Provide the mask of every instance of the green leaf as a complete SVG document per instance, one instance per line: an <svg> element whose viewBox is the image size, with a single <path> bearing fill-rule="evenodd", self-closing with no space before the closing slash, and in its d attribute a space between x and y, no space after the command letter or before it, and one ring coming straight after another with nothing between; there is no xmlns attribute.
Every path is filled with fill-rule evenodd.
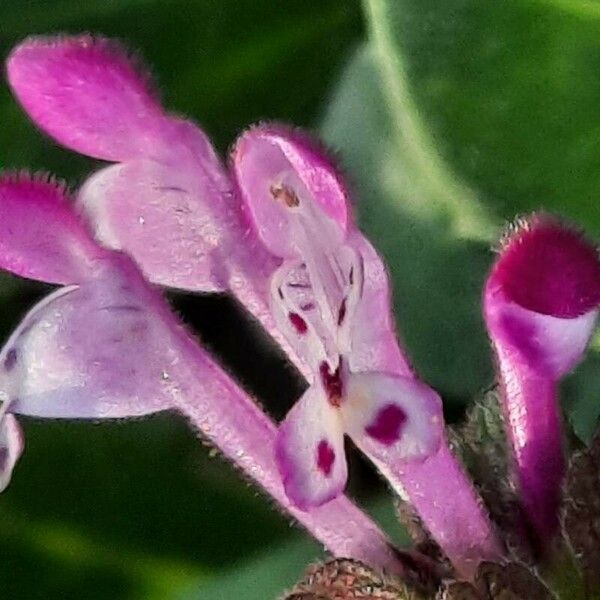
<svg viewBox="0 0 600 600"><path fill-rule="evenodd" d="M306 567L317 559L319 554L317 546L305 539L301 541L297 539L283 546L275 548L252 560L205 586L192 586L190 592L182 595L180 600L262 600L278 598L286 588L290 588L300 578Z"/></svg>
<svg viewBox="0 0 600 600"><path fill-rule="evenodd" d="M279 598L285 589L292 587L301 577L308 566L326 557L317 544L297 535L284 545L278 546L248 561L242 562L224 575L210 582L190 587L190 592L182 595L180 600L262 600ZM369 511L398 545L408 545L409 539L398 523L391 497L376 502L369 507Z"/></svg>
<svg viewBox="0 0 600 600"><path fill-rule="evenodd" d="M600 213L597 196L600 179L600 114L597 109L600 99L600 11L598 3L575 0L515 0L509 3L483 2L476 0L364 0L364 6L369 19L372 44L375 48L394 127L402 127L404 135L412 135L411 129L402 126L398 109L398 90L403 86L427 127L429 140L435 140L436 155L442 155L456 177L475 189L480 202L502 218L511 218L514 213L544 207L575 219L592 234L600 235Z"/></svg>
<svg viewBox="0 0 600 600"><path fill-rule="evenodd" d="M480 238L487 236L492 222L471 191L471 203L463 215L453 190L463 186L444 166L438 156L430 166L426 159L436 151L429 141L425 150L415 135L405 139L392 124L376 64L376 56L371 48L360 49L344 72L323 120L322 131L325 139L339 151L350 180L355 186L360 224L386 259L393 278L396 316L407 347L418 369L426 380L449 396L466 399L487 385L491 379L491 365L480 313L480 289L492 255ZM418 115L410 104L397 106L403 122L413 122ZM435 192L447 176L451 193ZM414 158L415 152L422 153L418 163ZM434 174L430 183L429 168Z"/></svg>
<svg viewBox="0 0 600 600"><path fill-rule="evenodd" d="M600 12L589 2L518 0L509 4L472 0L364 0L369 30L369 44L359 50L344 72L321 123L324 136L339 153L355 188L359 221L386 259L393 277L396 316L407 347L421 375L451 400L467 401L493 381L491 355L481 316L481 293L486 274L493 260L492 248L505 222L518 214L542 207L576 219L591 235L600 233L600 213L596 196L599 185L600 127L600 83L595 74L600 63ZM591 407L596 399L579 385L583 371L573 377L566 391L579 390L578 405ZM585 414L596 418L597 410Z"/></svg>

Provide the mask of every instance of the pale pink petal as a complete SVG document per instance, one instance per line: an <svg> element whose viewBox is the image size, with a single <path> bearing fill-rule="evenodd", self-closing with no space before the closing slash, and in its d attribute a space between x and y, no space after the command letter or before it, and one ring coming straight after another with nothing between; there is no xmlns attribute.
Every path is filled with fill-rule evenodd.
<svg viewBox="0 0 600 600"><path fill-rule="evenodd" d="M107 160L120 160L148 154L152 149L162 125L163 112L148 84L147 78L128 54L115 41L83 35L75 37L30 38L15 48L7 60L8 80L16 96L34 122L47 133L65 146L87 155Z"/></svg>
<svg viewBox="0 0 600 600"><path fill-rule="evenodd" d="M322 149L317 147L305 134L279 125L265 124L251 129L241 136L237 142L232 157L232 169L242 199L248 210L251 221L262 241L277 256L287 256L295 254L288 216L289 208L299 202L301 206L314 204L315 210L324 212L325 220L331 220L342 233L346 230L348 218L348 196L342 180ZM328 239L324 236L322 242Z"/></svg>
<svg viewBox="0 0 600 600"><path fill-rule="evenodd" d="M344 440L338 413L327 401L322 388L315 386L311 386L293 408L280 426L275 447L276 457L287 495L295 505L304 510L319 506L333 499L343 492L347 478L347 466L344 449Z"/></svg>
<svg viewBox="0 0 600 600"><path fill-rule="evenodd" d="M237 223L232 220L232 209L226 204L231 197L210 187L211 180L205 179L197 164L169 164L144 159L108 167L91 177L80 191L79 199L90 219L98 239L113 248L125 250L136 259L149 279L162 285L196 291L223 291L227 286L227 272L224 257Z"/></svg>
<svg viewBox="0 0 600 600"><path fill-rule="evenodd" d="M74 212L62 186L45 178L37 178L23 174L0 176L0 268L10 271L21 276L53 283L72 283L81 279L89 268L89 263L102 252L92 239L84 225Z"/></svg>
<svg viewBox="0 0 600 600"><path fill-rule="evenodd" d="M345 394L341 406L346 433L351 436L354 442L370 456L389 464L402 460L422 460L436 452L440 444L443 433L443 419L440 398L432 389L415 379L379 373L349 374L346 383Z"/></svg>
<svg viewBox="0 0 600 600"><path fill-rule="evenodd" d="M8 401L12 412L43 417L94 418L110 418L140 415L169 408L170 404L164 388L164 373L168 366L164 331L145 297L145 287L134 267L124 258L117 264L110 260L102 266L96 276L78 286L64 288L50 295L30 312L0 352L0 389Z"/></svg>
<svg viewBox="0 0 600 600"><path fill-rule="evenodd" d="M351 338L351 352L349 356L350 369L355 372L379 371L404 376L411 376L412 370L408 358L399 344L392 312L391 285L386 268L382 260L369 242L357 229L353 229L348 235L348 244L360 254L363 263L364 281L361 300L357 305L352 323Z"/></svg>
<svg viewBox="0 0 600 600"><path fill-rule="evenodd" d="M596 326L598 310L593 310L573 318L560 318L528 310L511 301L503 300L497 295L494 300L488 301L486 315L488 325L494 333L495 344L506 344L506 351L513 353L513 360L522 361L540 375L553 379L557 379L568 373L580 362Z"/></svg>
<svg viewBox="0 0 600 600"><path fill-rule="evenodd" d="M5 414L3 418L0 418L0 492L4 491L9 484L11 479L13 470L23 451L24 445L24 437L20 426L16 418L10 414Z"/></svg>

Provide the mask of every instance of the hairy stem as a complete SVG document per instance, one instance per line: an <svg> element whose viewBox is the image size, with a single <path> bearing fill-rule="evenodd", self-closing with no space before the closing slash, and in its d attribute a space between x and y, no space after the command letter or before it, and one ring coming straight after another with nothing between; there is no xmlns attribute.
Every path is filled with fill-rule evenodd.
<svg viewBox="0 0 600 600"><path fill-rule="evenodd" d="M377 460L373 461L395 491L415 509L423 524L459 573L463 576L470 579L474 576L479 562L486 560L498 561L503 556L503 548L497 537L481 500L444 439L438 452L422 462L405 462L394 464L384 464Z"/></svg>
<svg viewBox="0 0 600 600"><path fill-rule="evenodd" d="M557 395L557 382L535 373L525 365L516 363L498 343L496 347L502 392L502 398L508 438L512 448L514 460L513 465L515 482L518 486L521 503L525 513L542 546L557 533L559 525L559 510L566 467L565 463L562 424Z"/></svg>
<svg viewBox="0 0 600 600"><path fill-rule="evenodd" d="M223 454L275 500L284 512L288 513L335 556L353 558L397 573L402 572L402 567L388 538L369 517L346 497L342 496L322 507L306 511L299 510L288 500L274 459L275 424L235 382L214 362L195 343L174 321L173 317L165 313L178 333L171 348L167 350L171 369L164 375L176 408L187 416L200 433L214 444Z"/></svg>

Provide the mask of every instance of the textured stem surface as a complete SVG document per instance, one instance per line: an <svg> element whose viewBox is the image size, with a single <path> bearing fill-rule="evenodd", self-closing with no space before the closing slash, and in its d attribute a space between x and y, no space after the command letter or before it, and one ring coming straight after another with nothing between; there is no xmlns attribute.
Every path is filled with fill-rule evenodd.
<svg viewBox="0 0 600 600"><path fill-rule="evenodd" d="M538 375L526 366L510 359L501 348L496 347L502 386L503 408L506 420L508 436L513 452L516 482L519 487L521 502L528 519L540 540L550 540L557 532L559 524L559 510L562 486L566 470L562 429L557 390L558 384L550 378Z"/></svg>
<svg viewBox="0 0 600 600"><path fill-rule="evenodd" d="M437 453L422 462L410 462L394 464L384 464L374 461L395 491L416 510L423 524L459 573L463 576L470 579L474 576L479 562L488 560L499 561L503 554L503 548L496 535L481 500L444 439Z"/></svg>

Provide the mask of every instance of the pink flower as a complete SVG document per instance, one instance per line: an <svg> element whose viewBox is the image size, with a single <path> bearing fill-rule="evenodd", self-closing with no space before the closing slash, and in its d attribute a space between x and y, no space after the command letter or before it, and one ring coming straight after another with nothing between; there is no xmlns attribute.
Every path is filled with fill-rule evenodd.
<svg viewBox="0 0 600 600"><path fill-rule="evenodd" d="M242 196L254 218L249 224L238 196L205 135L195 125L164 113L149 88L148 81L113 42L85 37L51 40L32 40L19 46L8 60L9 80L19 100L37 124L63 144L94 157L120 162L95 174L83 187L78 197L102 243L132 254L152 281L189 290L217 291L230 290L255 314L314 383L283 428L291 445L300 443L304 452L279 443L278 452L288 493L303 508L318 505L338 495L345 487L346 465L342 450L344 430L379 457L423 458L438 448L442 429L441 406L436 394L414 379L397 344L391 323L387 274L375 252L347 218L347 196L327 159L307 146L295 154L287 172L310 176L306 183L318 188L317 202L304 202L299 210L281 210L284 199L274 200L275 188L267 190L266 204L256 189ZM254 180L239 182L246 193L251 185L279 185L275 163L269 172L259 161L280 160L281 150L268 142L269 131L253 130L238 143L235 157L240 157L254 138L260 148L237 162L237 174ZM303 266L314 287L293 311L288 305L301 299L289 294ZM331 268L318 272L329 260L339 260L345 271L343 289L332 278ZM325 378L344 395L335 401L326 393ZM294 235L284 227L287 218L300 212ZM296 241L296 255L284 252L288 234ZM380 415L391 415L395 425L384 432ZM316 419L325 427L320 430L303 427ZM312 319L301 308L311 304ZM282 131L278 143L284 146L286 131ZM289 142L286 148L291 154L297 146ZM308 452L315 461L301 462ZM319 245L317 237L330 245ZM298 333L306 325L306 336Z"/></svg>
<svg viewBox="0 0 600 600"><path fill-rule="evenodd" d="M236 144L232 159L234 187L205 136L195 125L164 112L136 67L114 43L85 37L26 41L13 52L8 62L9 82L22 105L41 128L69 148L116 163L88 179L78 197L79 206L88 214L97 238L105 245L131 253L151 282L198 291L228 291L236 296L273 336L308 379L309 387L281 426L276 446L277 462L296 515L308 509L307 518L338 503L347 478L343 446L345 433L367 454L398 493L413 504L429 530L461 573L471 575L481 559L495 559L503 552L476 492L447 446L437 393L417 380L397 340L390 311L390 294L386 270L377 254L351 221L345 184L325 154L300 134L269 124L249 131ZM276 459L274 446L259 450L264 461ZM280 477L267 488L279 492Z"/></svg>
<svg viewBox="0 0 600 600"><path fill-rule="evenodd" d="M557 397L559 379L572 370L581 360L595 327L600 306L600 262L597 249L576 232L541 214L523 222L506 239L486 284L484 298L485 319L496 352L509 437L515 456L518 483L525 511L542 544L555 534L558 526L558 510L565 470L560 408Z"/></svg>
<svg viewBox="0 0 600 600"><path fill-rule="evenodd" d="M308 364L310 386L281 426L276 449L279 466L288 495L299 506L305 508L322 504L337 496L345 488L347 469L343 446L345 434L370 455L383 462L421 460L436 452L441 440L442 422L441 403L437 394L414 378L395 339L388 308L389 294L386 274L374 252L350 220L346 191L335 170L322 154L303 136L280 127L266 125L250 130L237 143L232 159L233 171L252 223L265 246L281 262L271 277L270 302L277 324L296 353ZM380 277L374 277L373 267L378 268Z"/></svg>
<svg viewBox="0 0 600 600"><path fill-rule="evenodd" d="M273 323L268 304L268 279L276 263L245 223L229 177L206 135L191 122L164 112L150 83L150 78L138 61L133 61L116 41L84 35L64 38L30 38L15 48L7 60L8 81L15 95L34 122L43 130L66 147L93 157L117 163L101 170L89 179L78 194L78 201L89 215L95 236L107 246L125 251L135 258L147 278L160 285L194 291L229 291L240 300L281 345L287 344Z"/></svg>
<svg viewBox="0 0 600 600"><path fill-rule="evenodd" d="M366 515L344 497L308 514L290 505L277 472L273 454L276 426L181 326L159 294L144 279L136 264L124 253L103 248L92 237L62 188L49 180L18 175L0 177L0 268L31 278L64 285L31 309L0 352L0 489L6 486L24 444L15 414L49 418L122 418L171 409L183 412L203 435L336 555L348 555L396 570L401 567L386 537Z"/></svg>

